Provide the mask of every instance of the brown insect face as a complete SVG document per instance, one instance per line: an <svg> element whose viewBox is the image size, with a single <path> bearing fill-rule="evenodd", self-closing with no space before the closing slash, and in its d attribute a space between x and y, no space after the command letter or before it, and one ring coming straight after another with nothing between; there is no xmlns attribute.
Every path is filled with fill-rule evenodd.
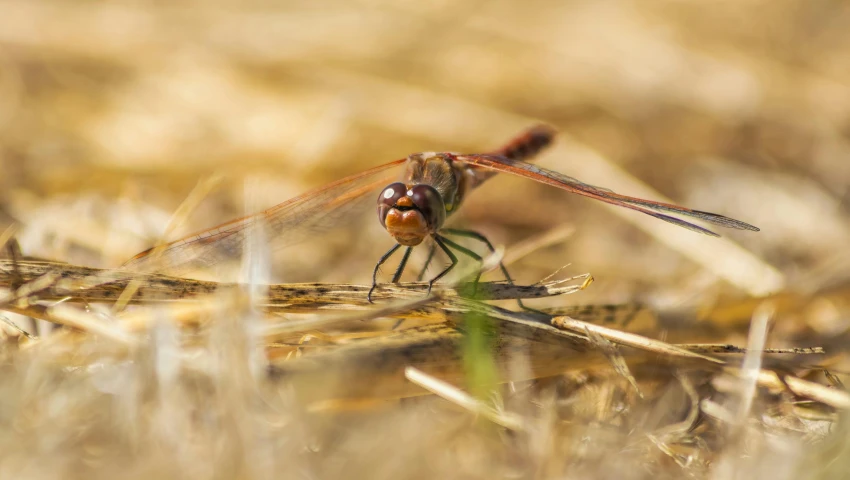
<svg viewBox="0 0 850 480"><path fill-rule="evenodd" d="M399 182L391 184L382 191L377 201L377 213L381 223L391 236L400 244L406 246L416 246L428 235L440 229L445 220L446 214L444 203L438 192L432 186L424 184L409 186Z"/></svg>

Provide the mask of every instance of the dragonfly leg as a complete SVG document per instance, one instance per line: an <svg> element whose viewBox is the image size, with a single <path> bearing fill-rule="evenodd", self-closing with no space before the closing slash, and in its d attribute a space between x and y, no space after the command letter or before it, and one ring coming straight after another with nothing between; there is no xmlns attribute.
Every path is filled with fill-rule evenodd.
<svg viewBox="0 0 850 480"><path fill-rule="evenodd" d="M403 272L406 266L408 260L412 251L413 247L408 246L405 251L401 260L392 278L392 283L398 283Z"/></svg>
<svg viewBox="0 0 850 480"><path fill-rule="evenodd" d="M447 255L451 259L451 264L448 266L436 276L429 281L428 291L427 294L430 294L432 288L434 283L438 280L444 276L456 266L458 262L457 258L446 245L444 242L449 240L445 239L437 234L433 234L433 238L435 242Z"/></svg>
<svg viewBox="0 0 850 480"><path fill-rule="evenodd" d="M436 243L432 243L429 248L429 252L423 267L418 276L417 277L417 281L420 282L423 280L428 268L430 265L436 252L437 247Z"/></svg>
<svg viewBox="0 0 850 480"><path fill-rule="evenodd" d="M380 258L375 267L373 273L372 285L367 295L367 299L369 303L373 303L371 298L372 292L376 289L377 285L377 275L379 271L381 265L387 261L401 246L400 244L396 244L391 248Z"/></svg>
<svg viewBox="0 0 850 480"><path fill-rule="evenodd" d="M485 244L491 253L495 253L495 249L490 241L483 235L477 232L469 230L453 229L442 229L441 232L447 234L462 237L471 238L479 241ZM505 265L500 260L499 266L508 284L512 286L515 285ZM517 299L517 304L522 309L538 313L544 313L524 305L521 299Z"/></svg>
<svg viewBox="0 0 850 480"><path fill-rule="evenodd" d="M444 237L440 237L441 241L447 246L452 248L472 258L480 264L483 262L482 257L471 250L464 247L449 239ZM477 292L478 282L482 274L480 267L475 276L473 283L473 288L472 295L474 296Z"/></svg>

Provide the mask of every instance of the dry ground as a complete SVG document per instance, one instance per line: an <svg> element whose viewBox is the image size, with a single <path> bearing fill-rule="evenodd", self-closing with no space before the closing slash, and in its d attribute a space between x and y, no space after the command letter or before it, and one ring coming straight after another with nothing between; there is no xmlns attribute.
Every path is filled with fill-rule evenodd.
<svg viewBox="0 0 850 480"><path fill-rule="evenodd" d="M847 380L850 331L850 5L834 0L644 1L213 1L137 2L0 0L0 233L18 240L24 258L0 261L2 317L29 330L30 339L6 325L0 379L0 478L740 478L844 478L848 467ZM480 230L504 250L518 284L531 285L556 271L564 290L527 303L565 315L542 323L448 295L425 304L415 287L382 292L382 320L362 301L376 259L392 244L368 206L333 230L254 262L252 274L224 268L196 275L219 282L332 282L266 292L166 277L150 291L123 277L102 285L56 284L61 274L78 281L97 272L75 266L110 269L153 245L283 201L310 188L417 151L491 149L537 121L550 124L562 133L538 163L616 192L677 203L742 219L761 228L761 232L720 231L722 238L710 238L517 178L496 178L472 196L455 223ZM409 365L474 395L450 401L428 394ZM747 355L693 344L751 346ZM496 298L543 295L539 289L501 292ZM825 352L769 353L797 347L822 347ZM583 281L588 272L596 282L576 292ZM69 263L44 265L26 257ZM511 300L493 304L515 310Z"/></svg>

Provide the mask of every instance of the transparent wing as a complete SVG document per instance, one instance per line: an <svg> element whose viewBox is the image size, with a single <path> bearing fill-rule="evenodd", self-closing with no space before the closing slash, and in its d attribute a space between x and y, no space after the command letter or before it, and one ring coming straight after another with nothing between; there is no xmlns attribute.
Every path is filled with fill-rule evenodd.
<svg viewBox="0 0 850 480"><path fill-rule="evenodd" d="M636 198L618 194L611 191L584 183L576 179L551 170L514 159L498 155L475 154L471 155L456 155L457 160L473 165L519 176L611 204L631 209L693 231L713 236L720 236L712 231L665 213L671 213L694 218L719 226L744 230L759 231L758 227L721 215L687 208L675 205Z"/></svg>
<svg viewBox="0 0 850 480"><path fill-rule="evenodd" d="M179 274L211 266L220 262L240 258L252 227L263 221L262 230L268 235L274 248L280 248L307 240L328 230L366 206L365 202L370 200L369 196L398 177L397 167L405 163L406 159L400 159L342 179L293 198L257 214L234 220L194 234L162 246L152 248L137 255L124 264L123 268L135 271Z"/></svg>

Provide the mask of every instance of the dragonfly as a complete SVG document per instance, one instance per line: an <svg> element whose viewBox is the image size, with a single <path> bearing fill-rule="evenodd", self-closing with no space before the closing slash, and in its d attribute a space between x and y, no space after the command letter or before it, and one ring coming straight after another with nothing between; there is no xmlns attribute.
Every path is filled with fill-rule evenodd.
<svg viewBox="0 0 850 480"><path fill-rule="evenodd" d="M378 261L372 273L372 287L367 296L370 302L381 266L404 246L405 250L391 281L398 284L413 249L427 239L431 239L431 248L419 279L421 280L438 247L451 262L428 281L428 294L434 284L449 273L459 262L456 251L482 263L482 256L447 237L464 237L479 241L491 251L496 251L490 241L479 232L444 227L446 220L456 212L470 193L498 173L508 173L603 202L636 211L701 234L719 236L715 232L679 217L697 220L721 227L759 232L756 226L722 215L619 194L607 189L591 185L555 171L529 163L536 155L553 142L556 130L546 125L537 125L526 130L501 147L488 153L464 154L445 152L423 152L410 155L341 179L293 198L259 213L234 220L140 253L125 263L124 268L148 272L183 272L211 266L226 259L239 258L253 227L260 225L278 248L313 238L352 216L363 200L378 192L376 203L378 219L395 243ZM510 285L512 281L505 266L500 263L500 269Z"/></svg>

